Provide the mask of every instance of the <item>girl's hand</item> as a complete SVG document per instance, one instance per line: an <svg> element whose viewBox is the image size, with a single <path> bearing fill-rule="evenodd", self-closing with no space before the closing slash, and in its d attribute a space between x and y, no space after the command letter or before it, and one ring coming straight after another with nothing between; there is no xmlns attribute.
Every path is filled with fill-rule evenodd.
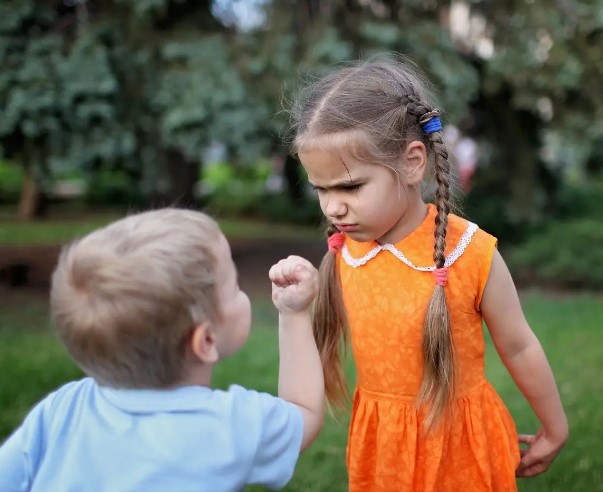
<svg viewBox="0 0 603 492"><path fill-rule="evenodd" d="M272 282L272 299L275 306L281 314L287 314L301 312L307 310L318 293L318 270L307 260L298 256L289 256L288 258L281 260L276 264L272 266L269 272L269 277Z"/></svg>
<svg viewBox="0 0 603 492"><path fill-rule="evenodd" d="M528 444L530 447L521 449L521 459L520 464L516 472L516 476L524 478L531 477L544 473L548 469L563 447L567 438L555 439L549 436L548 437L542 429L535 435L518 435L519 443Z"/></svg>

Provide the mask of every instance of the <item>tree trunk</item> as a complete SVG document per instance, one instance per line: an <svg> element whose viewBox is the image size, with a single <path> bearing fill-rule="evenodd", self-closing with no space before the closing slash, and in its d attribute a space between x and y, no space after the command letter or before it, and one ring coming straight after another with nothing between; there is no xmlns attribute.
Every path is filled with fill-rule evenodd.
<svg viewBox="0 0 603 492"><path fill-rule="evenodd" d="M194 192L199 176L199 162L189 160L179 151L172 149L165 151L166 159L165 166L170 189L164 192L160 192L154 201L154 206L164 206L193 207L196 201Z"/></svg>
<svg viewBox="0 0 603 492"><path fill-rule="evenodd" d="M40 215L41 211L41 207L40 207L42 200L40 188L31 170L27 168L25 170L25 177L22 188L18 211L18 218L21 220L31 220Z"/></svg>
<svg viewBox="0 0 603 492"><path fill-rule="evenodd" d="M513 108L510 101L511 93L504 89L495 94L483 94L475 105L489 140L495 143L497 154L494 161L494 168L489 171L497 177L501 191L509 197L508 212L520 222L533 223L541 219L547 199L546 193L550 190L545 190L540 177L542 164L539 160L538 151L540 144L539 137L540 121L528 112Z"/></svg>

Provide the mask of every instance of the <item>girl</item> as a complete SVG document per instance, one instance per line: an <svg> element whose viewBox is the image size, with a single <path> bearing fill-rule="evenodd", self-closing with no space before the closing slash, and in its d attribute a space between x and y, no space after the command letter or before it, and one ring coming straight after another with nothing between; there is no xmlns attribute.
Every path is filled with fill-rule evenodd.
<svg viewBox="0 0 603 492"><path fill-rule="evenodd" d="M469 222L451 213L451 172L437 109L430 104L422 81L408 64L380 60L343 68L312 84L293 108L295 136L293 145L319 197L321 209L330 223L329 251L321 264L321 287L315 312L314 328L324 367L327 394L331 402L342 403L347 390L340 359L340 342L349 331L359 379L354 395L347 453L350 491L516 491L516 476L527 477L544 472L560 451L568 436L568 427L554 379L541 346L525 320L512 279L496 247L496 239ZM482 320L486 323L501 358L543 425L535 436L518 436L511 416L492 386L485 380ZM432 164L437 185L435 204L425 204L419 190L428 165ZM519 441L530 445L520 457Z"/></svg>

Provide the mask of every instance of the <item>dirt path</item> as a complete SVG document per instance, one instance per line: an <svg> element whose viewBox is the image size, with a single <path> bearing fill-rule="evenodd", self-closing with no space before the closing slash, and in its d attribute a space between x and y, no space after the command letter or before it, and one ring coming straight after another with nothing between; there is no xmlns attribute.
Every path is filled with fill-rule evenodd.
<svg viewBox="0 0 603 492"><path fill-rule="evenodd" d="M250 294L269 294L271 290L268 274L269 269L275 262L290 255L297 255L305 257L318 267L320 261L326 250L326 243L316 240L281 240L260 241L256 240L243 243L233 243L233 258L238 268L241 288Z"/></svg>
<svg viewBox="0 0 603 492"><path fill-rule="evenodd" d="M304 256L317 266L326 249L326 244L315 239L303 240L279 239L250 239L231 241L234 261L238 268L241 287L251 295L270 295L270 284L267 276L270 266L280 259L292 254ZM49 280L60 250L60 246L0 246L0 294L6 302L12 291L21 299L26 291L37 296L46 294L49 284ZM26 276L22 278L23 268L19 265L26 265Z"/></svg>

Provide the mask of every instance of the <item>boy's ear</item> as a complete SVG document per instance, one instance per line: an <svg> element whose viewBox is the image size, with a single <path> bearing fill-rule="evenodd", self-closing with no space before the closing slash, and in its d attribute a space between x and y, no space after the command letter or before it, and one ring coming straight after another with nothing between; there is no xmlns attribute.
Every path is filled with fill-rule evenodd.
<svg viewBox="0 0 603 492"><path fill-rule="evenodd" d="M426 170L428 161L426 148L422 141L410 141L403 153L405 164L405 174L406 184L411 185L417 185L423 180Z"/></svg>
<svg viewBox="0 0 603 492"><path fill-rule="evenodd" d="M219 355L217 347L215 334L211 323L207 322L195 327L191 336L190 349L194 356L201 362L208 365L215 364L219 359Z"/></svg>

